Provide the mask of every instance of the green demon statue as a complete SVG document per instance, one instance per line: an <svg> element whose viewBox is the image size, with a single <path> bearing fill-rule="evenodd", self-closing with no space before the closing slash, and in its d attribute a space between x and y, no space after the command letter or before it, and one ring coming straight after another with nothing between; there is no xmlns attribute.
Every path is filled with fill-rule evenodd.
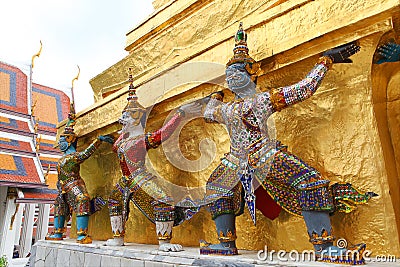
<svg viewBox="0 0 400 267"><path fill-rule="evenodd" d="M46 236L46 240L62 240L65 230L64 223L69 220L72 212L76 213L77 238L77 242L84 244L92 243L92 239L88 234L88 225L89 215L99 210L105 205L105 201L100 196L91 200L84 181L80 175L80 164L90 157L96 150L100 146L101 142L113 143L113 139L108 136L100 136L82 152L77 152L77 138L74 130L75 120L76 118L73 104L72 102L67 124L64 131L59 137L58 146L63 155L59 160L57 165L58 177L57 185L58 189L58 195L55 201L54 214L54 232Z"/></svg>

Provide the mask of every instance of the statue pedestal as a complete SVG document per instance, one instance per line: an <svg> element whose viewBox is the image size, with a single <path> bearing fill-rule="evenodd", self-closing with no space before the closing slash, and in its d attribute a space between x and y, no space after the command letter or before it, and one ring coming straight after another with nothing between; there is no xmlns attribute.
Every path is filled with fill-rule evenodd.
<svg viewBox="0 0 400 267"><path fill-rule="evenodd" d="M33 266L37 267L48 266L106 266L121 267L128 266L153 267L200 266L241 266L245 267L268 266L306 266L326 266L328 264L311 261L296 262L289 260L279 260L275 257L273 261L267 260L260 260L257 256L257 251L239 250L240 255L236 256L208 256L199 254L199 248L195 247L185 247L185 250L180 252L162 252L157 250L158 246L152 245L129 243L121 247L112 247L104 246L105 241L93 241L93 244L84 245L75 243L76 239L66 239L62 241L53 241L39 240L33 247L32 254L27 266ZM371 262L366 265L370 267L398 266L398 263L375 263Z"/></svg>

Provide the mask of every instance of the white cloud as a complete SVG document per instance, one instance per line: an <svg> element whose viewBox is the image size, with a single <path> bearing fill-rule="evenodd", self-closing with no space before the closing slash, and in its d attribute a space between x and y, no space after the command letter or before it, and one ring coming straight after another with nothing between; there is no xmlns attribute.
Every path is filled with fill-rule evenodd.
<svg viewBox="0 0 400 267"><path fill-rule="evenodd" d="M31 58L39 49L39 40L43 41L43 49L40 58L35 59L35 67L33 71L33 81L45 85L65 91L69 95L72 80L77 72L77 64L81 69L80 79L74 83L77 112L93 104L92 90L88 81L127 55L125 49L125 34L140 22L153 12L152 0L118 0L114 1L104 0L15 0L2 3L0 10L0 34L1 38L0 47L0 60L16 65L28 72Z"/></svg>

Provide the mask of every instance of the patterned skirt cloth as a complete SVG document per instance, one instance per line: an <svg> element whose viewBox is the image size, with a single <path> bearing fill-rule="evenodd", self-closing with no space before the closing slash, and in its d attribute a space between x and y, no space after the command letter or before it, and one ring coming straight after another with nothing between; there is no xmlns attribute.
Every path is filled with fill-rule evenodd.
<svg viewBox="0 0 400 267"><path fill-rule="evenodd" d="M348 213L355 209L355 204L364 204L375 194L371 192L364 193L356 189L349 183L336 183L330 186L330 181L322 178L320 173L315 169L290 152L278 142L276 148L272 150L260 148L251 155L250 154L249 166L253 169L252 173L253 177L272 198L275 202L288 212L295 215L302 216L302 210L324 211L333 212L338 211ZM214 218L221 214L230 213L241 214L243 206L243 188L240 184L240 177L239 160L229 153L222 160L221 164L214 170L208 182L207 187L209 194L221 191L225 196L209 205L211 213ZM256 160L250 156L257 154Z"/></svg>

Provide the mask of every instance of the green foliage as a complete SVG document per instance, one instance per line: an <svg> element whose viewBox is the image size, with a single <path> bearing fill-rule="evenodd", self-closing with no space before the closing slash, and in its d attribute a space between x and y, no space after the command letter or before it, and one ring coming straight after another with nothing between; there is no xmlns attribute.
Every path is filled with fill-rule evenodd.
<svg viewBox="0 0 400 267"><path fill-rule="evenodd" d="M0 258L0 267L7 267L8 265L7 257L4 255Z"/></svg>

